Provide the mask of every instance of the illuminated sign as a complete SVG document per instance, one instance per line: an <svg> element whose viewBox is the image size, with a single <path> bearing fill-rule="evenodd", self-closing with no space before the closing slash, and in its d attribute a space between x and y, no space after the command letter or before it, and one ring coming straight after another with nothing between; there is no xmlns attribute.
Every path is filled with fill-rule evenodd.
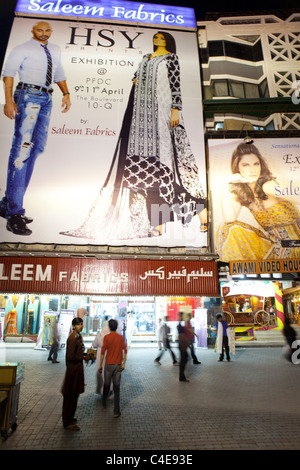
<svg viewBox="0 0 300 470"><path fill-rule="evenodd" d="M296 272L296 273L300 271L300 259L294 259L288 259L266 260L234 261L230 262L230 272L232 275L247 274L279 273L289 273Z"/></svg>
<svg viewBox="0 0 300 470"><path fill-rule="evenodd" d="M35 292L81 294L103 294L136 295L142 293L146 295L173 295L179 293L184 296L194 295L201 296L205 295L210 296L218 295L218 283L216 262L210 261L193 261L185 260L184 267L181 260L134 260L130 259L116 260L104 260L77 258L45 258L36 257L30 258L0 257L0 292Z"/></svg>
<svg viewBox="0 0 300 470"><path fill-rule="evenodd" d="M51 1L47 0L18 0L15 11L20 15L61 17L68 18L79 18L92 19L95 21L107 21L122 22L138 24L138 23L154 25L161 25L179 28L196 28L195 11L191 8L153 4L147 4L127 1L95 0L55 0Z"/></svg>

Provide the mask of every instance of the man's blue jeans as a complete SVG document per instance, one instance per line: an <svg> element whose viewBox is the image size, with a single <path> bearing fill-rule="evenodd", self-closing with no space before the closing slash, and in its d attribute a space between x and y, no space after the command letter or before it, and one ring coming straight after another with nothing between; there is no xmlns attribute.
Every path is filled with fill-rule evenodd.
<svg viewBox="0 0 300 470"><path fill-rule="evenodd" d="M14 95L14 100L17 106L18 110L15 120L15 129L8 163L7 180L5 196L0 203L1 211L6 210L6 217L7 219L13 215L24 215L25 211L23 207L23 199L31 178L33 171L35 162L40 153L44 151L47 140L48 130L52 106L52 99L51 94L31 88L25 89L16 89Z"/></svg>

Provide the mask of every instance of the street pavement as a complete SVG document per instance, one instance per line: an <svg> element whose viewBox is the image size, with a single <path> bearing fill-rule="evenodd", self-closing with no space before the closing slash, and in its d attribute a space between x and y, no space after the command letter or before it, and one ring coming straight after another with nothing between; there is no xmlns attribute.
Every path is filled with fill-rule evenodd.
<svg viewBox="0 0 300 470"><path fill-rule="evenodd" d="M0 450L38 451L61 450L106 451L115 456L124 451L131 451L130 455L137 455L139 451L185 453L208 450L300 450L300 410L299 401L300 365L293 364L284 359L282 347L237 348L231 362L218 362L218 356L214 349L195 349L201 365L194 365L190 359L185 371L190 383L179 382L179 367L173 365L168 350L163 354L160 367L153 362L157 354L156 348L136 347L129 348L126 367L122 374L121 391L121 415L118 419L113 417L113 398L109 399L107 408L103 409L100 398L95 394L96 374L96 364L85 366L85 391L79 398L77 416L80 431L71 431L63 429L61 417L62 403L61 386L65 372L64 351L59 352L59 365L47 361L48 352L18 345L1 350L1 362L23 361L25 365L25 376L21 384L16 431L10 430L7 440L0 439ZM178 349L173 345L173 351L178 355Z"/></svg>

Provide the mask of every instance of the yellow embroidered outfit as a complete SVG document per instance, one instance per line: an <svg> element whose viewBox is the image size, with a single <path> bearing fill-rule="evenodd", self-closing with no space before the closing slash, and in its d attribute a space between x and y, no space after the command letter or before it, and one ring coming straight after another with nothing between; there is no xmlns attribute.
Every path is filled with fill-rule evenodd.
<svg viewBox="0 0 300 470"><path fill-rule="evenodd" d="M221 260L225 261L238 260L300 258L300 247L282 247L281 240L300 240L300 213L296 205L287 201L281 201L268 208L257 211L250 210L255 219L262 229L258 229L244 222L237 221L225 224L219 227L216 235L217 248Z"/></svg>

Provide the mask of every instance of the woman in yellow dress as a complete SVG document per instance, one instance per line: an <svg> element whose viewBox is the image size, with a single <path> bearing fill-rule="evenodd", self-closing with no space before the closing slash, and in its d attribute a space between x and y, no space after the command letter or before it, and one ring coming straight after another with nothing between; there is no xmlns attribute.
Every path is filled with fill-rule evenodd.
<svg viewBox="0 0 300 470"><path fill-rule="evenodd" d="M300 258L300 246L293 246L292 240L300 240L300 213L296 204L300 203L300 197L291 198L277 197L278 183L271 173L266 162L254 144L240 143L233 152L231 162L231 170L232 174L229 182L224 187L222 202L222 209L224 220L224 224L218 228L216 239L220 259L224 261L239 260L253 260L295 258ZM257 227L238 220L239 214L244 206L250 211L258 225Z"/></svg>

